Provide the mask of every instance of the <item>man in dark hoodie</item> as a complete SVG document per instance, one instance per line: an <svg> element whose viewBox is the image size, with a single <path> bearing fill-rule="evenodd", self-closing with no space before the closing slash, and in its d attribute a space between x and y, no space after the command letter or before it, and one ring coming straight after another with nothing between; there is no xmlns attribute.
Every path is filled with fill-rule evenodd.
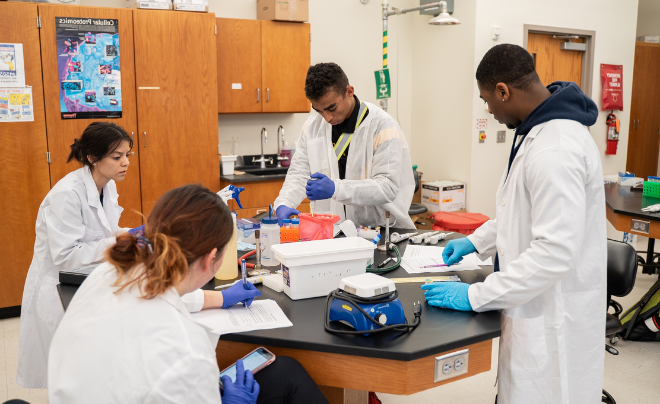
<svg viewBox="0 0 660 404"><path fill-rule="evenodd" d="M503 310L498 369L498 400L505 404L595 404L601 401L604 358L606 283L606 221L602 170L599 151L586 127L596 123L598 112L596 105L572 82L555 82L544 88L535 70L533 60L526 50L516 45L502 44L489 50L478 66L476 77L480 95L497 121L516 131L508 165L503 174L496 196L496 219L490 220L466 238L449 241L443 253L445 263L452 265L468 253L495 254L495 272L477 284L449 283L423 285L429 305L468 311Z"/></svg>

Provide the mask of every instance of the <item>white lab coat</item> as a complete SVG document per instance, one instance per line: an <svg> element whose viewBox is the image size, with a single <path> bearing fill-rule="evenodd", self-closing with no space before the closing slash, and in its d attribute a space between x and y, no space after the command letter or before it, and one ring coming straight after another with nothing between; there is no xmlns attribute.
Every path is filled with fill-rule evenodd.
<svg viewBox="0 0 660 404"><path fill-rule="evenodd" d="M195 322L175 289L171 288L163 294L150 300L142 299L138 287L127 288L116 294L118 288L112 286L119 276L116 268L109 263L104 263L93 272L76 293L53 339L50 351L48 370L49 404L71 404L108 403L137 404L220 403L219 374L215 351L219 336Z"/></svg>
<svg viewBox="0 0 660 404"><path fill-rule="evenodd" d="M585 126L570 120L552 120L535 126L524 140L512 164L508 178L505 172L497 192L497 217L483 225L468 237L481 254L497 249L501 271L489 275L484 282L471 285L468 293L470 302L475 312L503 309L498 372L498 403L505 404L600 404L604 365L607 248L606 243L605 204L602 169L598 149Z"/></svg>
<svg viewBox="0 0 660 404"><path fill-rule="evenodd" d="M40 206L35 227L36 235L33 259L27 275L22 302L19 341L19 360L16 379L17 383L26 388L47 388L47 365L48 351L54 332L65 313L56 287L59 283L59 270L73 271L86 267L97 265L103 260L106 249L116 242L115 236L128 230L119 228L118 223L123 208L119 206L115 181L109 181L103 189L104 200L103 207L89 167L83 167L68 174L53 187ZM186 295L191 311L200 311L203 304L202 290Z"/></svg>
<svg viewBox="0 0 660 404"><path fill-rule="evenodd" d="M314 213L332 213L341 217L341 222L350 218L356 225L369 226L385 226L385 212L390 211L390 226L406 229L416 229L408 214L414 191L414 180L409 148L401 128L391 116L373 104L366 103L369 113L353 135L349 148L345 179L340 180L338 164L332 144L332 125L326 122L320 114L314 113L308 118L301 131L301 135L296 144L296 150L281 191L274 204L276 209L281 205L296 208L306 197L306 184L310 175L317 172L327 175L335 184L335 193L331 199L311 201Z"/></svg>

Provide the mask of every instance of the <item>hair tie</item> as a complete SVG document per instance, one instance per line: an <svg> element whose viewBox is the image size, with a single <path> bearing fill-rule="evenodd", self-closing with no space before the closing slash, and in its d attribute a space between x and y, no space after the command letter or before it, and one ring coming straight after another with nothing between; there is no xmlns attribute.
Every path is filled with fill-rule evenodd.
<svg viewBox="0 0 660 404"><path fill-rule="evenodd" d="M132 235L136 238L136 245L143 250L147 251L152 254L154 253L153 245L148 238L144 236L144 230L145 224L140 226L132 229L127 232Z"/></svg>

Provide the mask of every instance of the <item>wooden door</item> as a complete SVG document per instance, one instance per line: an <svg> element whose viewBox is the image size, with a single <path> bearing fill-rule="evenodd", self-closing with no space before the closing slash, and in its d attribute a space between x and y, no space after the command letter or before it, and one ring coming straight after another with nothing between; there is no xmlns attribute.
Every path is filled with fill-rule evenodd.
<svg viewBox="0 0 660 404"><path fill-rule="evenodd" d="M39 32L36 24L38 12L37 4L0 2L0 42L23 44L25 84L32 87L32 94L34 122L0 123L0 136L2 140L0 152L0 210L3 215L0 237L0 273L2 277L0 284L0 309L20 305L26 276L32 257L35 238L35 225L39 206L49 190L49 170L47 162L47 145L43 95Z"/></svg>
<svg viewBox="0 0 660 404"><path fill-rule="evenodd" d="M535 63L535 67L542 83L546 86L555 81L571 81L581 86L582 60L584 52L563 50L560 49L561 43L566 42L566 39L554 39L551 34L530 33L528 37L527 51L534 56ZM585 39L581 38L579 39L571 39L572 42L583 43Z"/></svg>
<svg viewBox="0 0 660 404"><path fill-rule="evenodd" d="M266 21L261 21L262 71L262 89L265 93L262 98L262 112L309 112L311 106L304 93L304 85L307 71L310 65L310 26L306 23L297 23Z"/></svg>
<svg viewBox="0 0 660 404"><path fill-rule="evenodd" d="M262 63L261 56L261 21L255 20L216 18L218 30L217 39L218 93L218 113L262 113L261 96L261 67Z"/></svg>
<svg viewBox="0 0 660 404"><path fill-rule="evenodd" d="M122 127L130 134L137 134L137 123L132 10L112 8L65 6L51 5L39 5L39 13L41 20L41 46L43 70L44 94L46 102L46 117L48 136L48 146L51 157L51 187L70 172L81 167L76 161L66 163L74 139L79 138L90 123L97 121L110 121ZM79 17L109 19L117 19L119 32L119 53L121 68L122 117L115 119L62 119L60 109L60 84L58 76L58 59L55 21L56 17ZM134 227L142 224L141 207L139 142L134 140L133 154L130 158L130 165L125 180L117 183L119 197L118 202L124 209L119 223L120 227Z"/></svg>
<svg viewBox="0 0 660 404"><path fill-rule="evenodd" d="M660 77L657 72L660 65L660 45L641 42L636 42L635 53L630 120L626 167L627 171L633 172L636 176L645 178L657 175L658 167L658 159L660 148L660 98Z"/></svg>
<svg viewBox="0 0 660 404"><path fill-rule="evenodd" d="M173 188L190 183L200 183L216 193L220 188L220 176L218 146L217 60L216 56L215 15L209 14L146 10L134 10L134 31L139 135L140 139L140 159L143 212L147 216L159 197L165 192Z"/></svg>

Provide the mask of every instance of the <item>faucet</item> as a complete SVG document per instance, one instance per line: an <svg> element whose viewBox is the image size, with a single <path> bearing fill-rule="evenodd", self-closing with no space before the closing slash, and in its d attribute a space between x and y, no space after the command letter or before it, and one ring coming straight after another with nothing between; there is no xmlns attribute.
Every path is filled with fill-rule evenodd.
<svg viewBox="0 0 660 404"><path fill-rule="evenodd" d="M253 157L252 162L255 163L260 163L260 168L266 168L266 162L267 160L270 164L274 163L272 158L265 158L263 150L263 145L265 141L267 144L267 132L265 127L263 127L261 131L261 158L257 159Z"/></svg>
<svg viewBox="0 0 660 404"><path fill-rule="evenodd" d="M278 145L277 166L278 168L282 167L281 162L285 160L289 160L289 157L280 155L282 151L281 149L284 145L284 130L282 125L281 124L278 128L278 132L277 137Z"/></svg>

